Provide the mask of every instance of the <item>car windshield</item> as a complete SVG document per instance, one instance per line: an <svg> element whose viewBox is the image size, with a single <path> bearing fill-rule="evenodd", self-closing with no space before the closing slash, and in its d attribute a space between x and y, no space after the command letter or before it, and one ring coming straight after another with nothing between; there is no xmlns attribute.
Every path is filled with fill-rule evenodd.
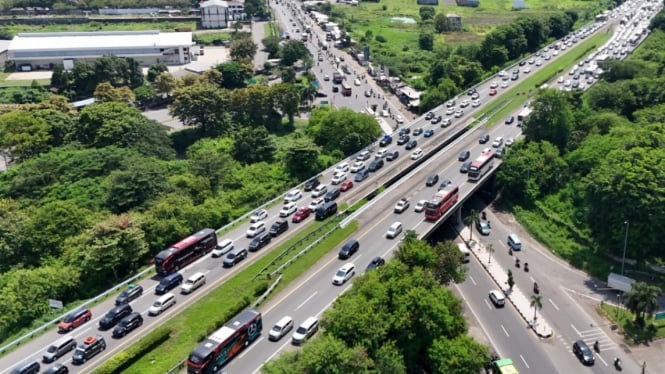
<svg viewBox="0 0 665 374"><path fill-rule="evenodd" d="M76 315L68 315L64 320L64 322L69 323L73 322L76 318Z"/></svg>
<svg viewBox="0 0 665 374"><path fill-rule="evenodd" d="M52 353L57 352L57 347L53 345L51 345L47 350L48 353Z"/></svg>
<svg viewBox="0 0 665 374"><path fill-rule="evenodd" d="M122 292L119 296L121 297L125 297L129 296L130 292L129 290L126 290Z"/></svg>
<svg viewBox="0 0 665 374"><path fill-rule="evenodd" d="M272 329L272 331L279 332L277 333L281 332L281 327L277 325L275 325Z"/></svg>
<svg viewBox="0 0 665 374"><path fill-rule="evenodd" d="M341 277L345 276L346 272L344 270L340 269L336 274L336 275Z"/></svg>
<svg viewBox="0 0 665 374"><path fill-rule="evenodd" d="M231 253L232 254L229 254L227 258L231 259L235 258L235 254Z"/></svg>
<svg viewBox="0 0 665 374"><path fill-rule="evenodd" d="M301 326L301 327L298 328L296 332L300 334L302 334L306 333L307 329Z"/></svg>
<svg viewBox="0 0 665 374"><path fill-rule="evenodd" d="M161 305L161 301L157 301L152 305L155 307L160 307Z"/></svg>

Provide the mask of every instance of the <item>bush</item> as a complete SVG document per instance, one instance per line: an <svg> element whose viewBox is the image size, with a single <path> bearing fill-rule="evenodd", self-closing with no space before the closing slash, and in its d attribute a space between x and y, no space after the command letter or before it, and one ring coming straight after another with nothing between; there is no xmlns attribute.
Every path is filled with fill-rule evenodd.
<svg viewBox="0 0 665 374"><path fill-rule="evenodd" d="M376 41L382 43L388 42L387 41L387 39L381 35L377 35L375 38Z"/></svg>
<svg viewBox="0 0 665 374"><path fill-rule="evenodd" d="M155 330L154 330L136 343L132 345L124 351L120 352L112 357L98 368L95 372L102 374L109 374L122 373L141 357L155 348L168 340L172 331L170 327L161 327Z"/></svg>

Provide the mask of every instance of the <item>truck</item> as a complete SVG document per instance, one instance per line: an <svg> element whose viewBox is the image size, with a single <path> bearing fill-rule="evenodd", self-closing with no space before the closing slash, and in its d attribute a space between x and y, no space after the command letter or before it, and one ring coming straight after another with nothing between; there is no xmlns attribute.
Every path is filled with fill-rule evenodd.
<svg viewBox="0 0 665 374"><path fill-rule="evenodd" d="M493 365L493 374L519 374L518 370L514 365L512 360L508 358L496 360Z"/></svg>
<svg viewBox="0 0 665 374"><path fill-rule="evenodd" d="M341 72L337 71L333 73L333 83L337 84L341 84L344 79L344 75Z"/></svg>
<svg viewBox="0 0 665 374"><path fill-rule="evenodd" d="M608 276L608 287L625 292L632 290L632 285L635 280L631 278L618 274L610 272Z"/></svg>
<svg viewBox="0 0 665 374"><path fill-rule="evenodd" d="M385 134L383 138L380 140L379 145L381 147L385 147L392 143L392 136L388 134Z"/></svg>

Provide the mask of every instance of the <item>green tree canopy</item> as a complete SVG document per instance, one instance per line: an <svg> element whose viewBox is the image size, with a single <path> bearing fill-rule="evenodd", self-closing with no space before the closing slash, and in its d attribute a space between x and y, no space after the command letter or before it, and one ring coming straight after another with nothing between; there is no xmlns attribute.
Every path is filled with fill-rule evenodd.
<svg viewBox="0 0 665 374"><path fill-rule="evenodd" d="M566 94L558 90L547 89L540 91L536 98L532 102L533 113L525 119L523 130L526 139L530 141L539 141L546 140L558 147L561 152L565 151L570 138L572 123L572 118L571 107L567 100Z"/></svg>
<svg viewBox="0 0 665 374"><path fill-rule="evenodd" d="M228 103L228 95L221 89L211 84L206 83L183 87L176 90L174 102L169 109L170 113L175 116L186 125L198 127L202 136L216 136L228 133L231 126L231 120L226 108L229 108Z"/></svg>
<svg viewBox="0 0 665 374"><path fill-rule="evenodd" d="M310 118L309 124L306 130L309 135L313 138L314 142L322 147L326 151L331 152L337 149L347 156L358 151L378 138L381 134L381 130L375 118L366 114L358 113L345 108L337 110L319 109L314 112Z"/></svg>
<svg viewBox="0 0 665 374"><path fill-rule="evenodd" d="M48 150L51 139L49 125L44 119L37 117L26 111L18 110L0 115L0 153L5 160L6 165L13 162L21 162L33 157L38 154Z"/></svg>

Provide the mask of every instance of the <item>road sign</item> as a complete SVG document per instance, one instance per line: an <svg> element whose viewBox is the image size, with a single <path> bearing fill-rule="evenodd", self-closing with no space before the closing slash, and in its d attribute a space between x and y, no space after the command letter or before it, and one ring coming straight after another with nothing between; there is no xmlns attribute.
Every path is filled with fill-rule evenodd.
<svg viewBox="0 0 665 374"><path fill-rule="evenodd" d="M660 312L655 314L655 320L665 319L665 312Z"/></svg>

